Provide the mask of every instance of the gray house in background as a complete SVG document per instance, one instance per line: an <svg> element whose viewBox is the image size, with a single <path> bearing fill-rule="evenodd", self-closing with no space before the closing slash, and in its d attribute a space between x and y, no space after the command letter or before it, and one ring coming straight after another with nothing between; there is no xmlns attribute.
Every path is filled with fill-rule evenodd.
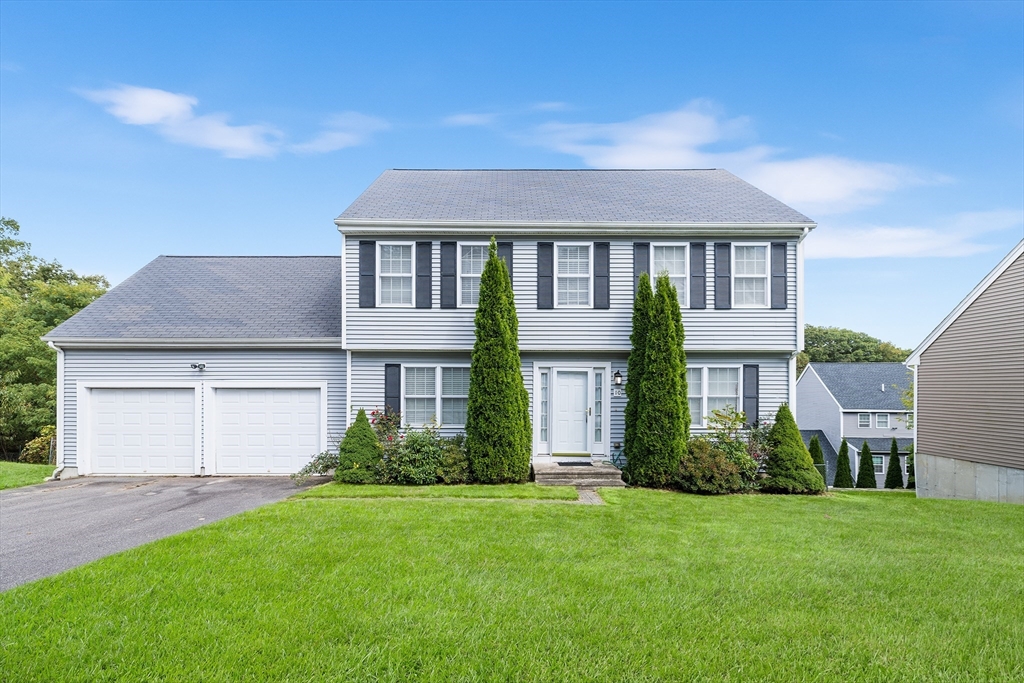
<svg viewBox="0 0 1024 683"><path fill-rule="evenodd" d="M835 479L837 454L843 438L848 441L851 472L857 478L861 445L866 441L873 454L876 480L880 488L883 484L887 470L892 438L896 438L905 485L907 472L906 457L913 442L913 415L904 405L900 395L911 385L911 374L902 363L810 363L798 379L796 389L796 419L806 444L817 433L826 457L827 482L830 486Z"/></svg>
<svg viewBox="0 0 1024 683"><path fill-rule="evenodd" d="M315 453L335 445L359 408L399 411L410 428L435 420L444 434L464 429L479 279L492 235L511 272L518 315L523 378L531 400L534 464L611 459L621 450L633 291L642 272L667 273L677 288L684 316L693 430L701 432L711 411L731 404L754 418L796 402L796 352L803 347L802 240L815 225L811 220L724 170L555 170L392 170L384 173L334 221L341 236L340 257L160 257L44 337L58 350L58 454L63 474L285 474L299 470Z"/></svg>
<svg viewBox="0 0 1024 683"><path fill-rule="evenodd" d="M905 363L914 370L916 381L916 444L915 467L918 497L959 498L1024 503L1024 243L1023 239L914 351Z"/></svg>

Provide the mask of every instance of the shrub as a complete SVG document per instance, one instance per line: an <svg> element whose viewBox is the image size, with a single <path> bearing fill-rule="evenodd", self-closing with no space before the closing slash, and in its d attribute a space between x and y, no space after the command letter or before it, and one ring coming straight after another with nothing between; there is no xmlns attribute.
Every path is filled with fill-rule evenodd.
<svg viewBox="0 0 1024 683"><path fill-rule="evenodd" d="M808 449L809 453L814 464L824 464L824 459L822 450L818 436L814 435L811 439Z"/></svg>
<svg viewBox="0 0 1024 683"><path fill-rule="evenodd" d="M884 483L885 489L892 489L903 488L904 484L898 451L898 444L894 437L891 442L890 454L886 476Z"/></svg>
<svg viewBox="0 0 1024 683"><path fill-rule="evenodd" d="M914 464L914 445L912 444L908 447L907 464L907 480L906 489L916 489L916 482Z"/></svg>
<svg viewBox="0 0 1024 683"><path fill-rule="evenodd" d="M438 483L444 453L441 439L435 426L429 425L420 430L410 430L400 439L397 446L387 450L379 466L379 483L407 485L429 485Z"/></svg>
<svg viewBox="0 0 1024 683"><path fill-rule="evenodd" d="M874 466L872 453L866 441L862 445L856 484L856 488L877 488L877 483L874 470Z"/></svg>
<svg viewBox="0 0 1024 683"><path fill-rule="evenodd" d="M747 430L747 452L756 465L755 476L757 472L763 471L771 452L771 443L770 434L774 423L766 419L761 419L753 422ZM743 416L743 412L737 414Z"/></svg>
<svg viewBox="0 0 1024 683"><path fill-rule="evenodd" d="M338 451L334 449L330 449L319 453L313 456L310 462L298 471L290 476L297 484L302 484L313 475L327 475L337 468L338 462Z"/></svg>
<svg viewBox="0 0 1024 683"><path fill-rule="evenodd" d="M815 467L799 433L796 423L787 404L782 404L777 412L774 424L770 433L771 451L765 467L766 478L762 485L762 490L775 493L819 493L825 491L825 483Z"/></svg>
<svg viewBox="0 0 1024 683"><path fill-rule="evenodd" d="M48 425L41 428L39 436L27 442L21 452L18 459L19 462L35 464L51 464L51 449L54 448L56 433L56 427L52 425Z"/></svg>
<svg viewBox="0 0 1024 683"><path fill-rule="evenodd" d="M377 481L377 468L382 460L383 449L367 417L364 409L360 408L354 422L349 426L339 447L338 464L335 470L334 479L339 482L354 484L369 484Z"/></svg>
<svg viewBox="0 0 1024 683"><path fill-rule="evenodd" d="M730 460L726 453L705 437L695 437L689 442L686 456L682 459L678 471L672 481L673 487L684 491L703 494L723 494L744 490L747 486L738 466Z"/></svg>
<svg viewBox="0 0 1024 683"><path fill-rule="evenodd" d="M524 482L529 475L532 440L527 394L523 382L517 336L518 328L511 282L504 261L498 257L496 242L492 237L488 258L481 276L479 301L475 317L475 339L471 363L466 428L466 450L473 477L483 483Z"/></svg>
<svg viewBox="0 0 1024 683"><path fill-rule="evenodd" d="M623 454L627 460L624 472L627 482L631 471L629 465L638 446L638 422L639 408L642 402L642 383L645 368L647 337L649 332L653 295L648 274L641 273L633 304L631 340L631 350L627 363L627 374L625 392L628 400L624 410L625 428Z"/></svg>
<svg viewBox="0 0 1024 683"><path fill-rule="evenodd" d="M469 463L465 447L465 437L462 433L450 438L443 439L441 444L442 454L438 477L443 484L465 484L471 482Z"/></svg>
<svg viewBox="0 0 1024 683"><path fill-rule="evenodd" d="M729 406L725 409L712 411L708 419L709 437L714 447L723 453L730 462L735 465L740 475L749 487L754 487L759 464L751 454L751 443L760 448L762 444L751 438L751 432L747 432L744 439L745 414Z"/></svg>
<svg viewBox="0 0 1024 683"><path fill-rule="evenodd" d="M847 441L843 438L839 451L837 461L837 468L833 484L834 488L854 488L854 483L850 468L849 451Z"/></svg>

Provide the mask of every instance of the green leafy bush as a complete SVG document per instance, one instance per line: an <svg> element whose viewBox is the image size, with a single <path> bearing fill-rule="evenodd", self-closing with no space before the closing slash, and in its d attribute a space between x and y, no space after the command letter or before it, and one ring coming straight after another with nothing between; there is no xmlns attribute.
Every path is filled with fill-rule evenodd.
<svg viewBox="0 0 1024 683"><path fill-rule="evenodd" d="M877 482L874 470L873 456L870 448L865 440L862 445L856 484L856 488L869 488L873 489L877 488Z"/></svg>
<svg viewBox="0 0 1024 683"><path fill-rule="evenodd" d="M438 473L438 478L441 483L450 485L471 483L471 477L469 463L465 447L465 434L458 434L453 437L441 439L442 458Z"/></svg>
<svg viewBox="0 0 1024 683"><path fill-rule="evenodd" d="M724 409L714 410L708 418L709 437L711 442L736 468L748 488L754 488L760 463L750 454L767 445L758 439L760 432L755 429L745 430L745 413L736 411L731 405Z"/></svg>
<svg viewBox="0 0 1024 683"><path fill-rule="evenodd" d="M684 491L703 494L724 494L745 490L748 486L738 467L725 452L708 438L698 436L689 441L687 453L682 460L678 471L672 481L673 487Z"/></svg>
<svg viewBox="0 0 1024 683"><path fill-rule="evenodd" d="M399 438L398 443L395 447L387 450L379 465L380 483L407 485L429 485L437 483L442 466L444 451L441 438L436 427L432 424L418 430L409 430Z"/></svg>
<svg viewBox="0 0 1024 683"><path fill-rule="evenodd" d="M777 412L774 425L770 433L771 451L765 466L766 479L761 483L762 490L774 493L819 493L825 491L825 482L815 467L799 433L796 423L787 404L783 404Z"/></svg>
<svg viewBox="0 0 1024 683"><path fill-rule="evenodd" d="M318 453L311 458L310 462L298 471L290 476L297 484L301 484L313 476L329 474L337 468L339 459L338 451L335 448Z"/></svg>
<svg viewBox="0 0 1024 683"><path fill-rule="evenodd" d="M885 489L898 489L904 487L902 472L898 451L898 444L894 437L891 442L890 455L884 485Z"/></svg>
<svg viewBox="0 0 1024 683"><path fill-rule="evenodd" d="M22 463L41 464L51 464L51 450L54 446L54 441L56 437L56 427L52 425L48 425L41 428L39 436L29 441L23 448L18 459Z"/></svg>
<svg viewBox="0 0 1024 683"><path fill-rule="evenodd" d="M839 451L837 459L837 468L833 486L835 488L854 488L854 483L850 467L849 452L848 442L843 438Z"/></svg>
<svg viewBox="0 0 1024 683"><path fill-rule="evenodd" d="M376 483L378 478L377 471L383 457L383 449L371 425L364 409L360 408L354 422L349 426L339 447L337 467L334 476L335 481L352 484L365 484Z"/></svg>

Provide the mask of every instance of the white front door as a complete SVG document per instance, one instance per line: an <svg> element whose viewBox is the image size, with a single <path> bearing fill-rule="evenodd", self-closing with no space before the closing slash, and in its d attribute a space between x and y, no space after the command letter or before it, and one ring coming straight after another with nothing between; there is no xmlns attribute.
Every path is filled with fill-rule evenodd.
<svg viewBox="0 0 1024 683"><path fill-rule="evenodd" d="M555 389L553 455L572 454L582 455L589 454L587 434L588 430L588 371L564 371L558 370L556 374Z"/></svg>
<svg viewBox="0 0 1024 683"><path fill-rule="evenodd" d="M216 399L215 446L216 474L289 474L297 472L322 448L320 441L320 389L238 389L218 388L215 392Z"/></svg>
<svg viewBox="0 0 1024 683"><path fill-rule="evenodd" d="M90 451L92 459L92 471L98 474L178 474L190 475L196 473L195 422L195 389L91 389L90 406Z"/></svg>

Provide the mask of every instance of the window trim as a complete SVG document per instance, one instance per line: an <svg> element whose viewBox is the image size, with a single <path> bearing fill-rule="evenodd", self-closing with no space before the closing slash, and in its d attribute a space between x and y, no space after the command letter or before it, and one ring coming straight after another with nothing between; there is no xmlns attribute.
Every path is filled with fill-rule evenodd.
<svg viewBox="0 0 1024 683"><path fill-rule="evenodd" d="M875 429L886 429L890 428L891 424L890 413L885 412L875 413ZM885 424L883 427L880 423L879 418L885 415Z"/></svg>
<svg viewBox="0 0 1024 683"><path fill-rule="evenodd" d="M858 429L871 429L872 420L871 413L867 412L861 412L857 414L857 425ZM866 417L866 420L861 419ZM866 424L863 423L866 421Z"/></svg>
<svg viewBox="0 0 1024 683"><path fill-rule="evenodd" d="M462 271L462 255L463 247L476 246L483 246L485 249L485 265L487 260L486 255L489 243L485 242L471 242L458 242L456 258L457 262L457 308L476 309L477 304L464 304L462 294L462 279L464 275ZM444 366L447 367L455 367L453 366Z"/></svg>
<svg viewBox="0 0 1024 683"><path fill-rule="evenodd" d="M730 272L731 284L730 288L731 304L733 308L752 309L770 309L771 287L770 279L771 267L771 249L770 242L733 242L731 246L731 253ZM736 267L736 253L737 247L763 247L765 251L765 274L762 276L738 275ZM736 304L736 281L738 277L745 278L762 278L765 283L765 304Z"/></svg>
<svg viewBox="0 0 1024 683"><path fill-rule="evenodd" d="M471 368L470 362L445 362L443 363L417 363L401 364L401 412L403 420L402 427L407 428L420 429L424 425L413 425L406 422L406 372L407 368L433 368L435 375L435 390L434 397L435 405L434 420L437 427L465 428L464 424L453 423L449 424L442 422L443 412L443 368ZM449 398L460 398L463 396L449 396ZM414 396L414 398L427 398L424 396Z"/></svg>
<svg viewBox="0 0 1024 683"><path fill-rule="evenodd" d="M691 419L690 428L706 429L708 425L708 403L709 369L736 369L738 373L737 394L736 398L739 403L735 406L737 411L741 413L743 374L743 364L715 364L707 365L687 364L687 370L701 370L701 415L700 422L696 423ZM688 402L690 397L688 386Z"/></svg>
<svg viewBox="0 0 1024 683"><path fill-rule="evenodd" d="M884 456L872 454L873 466L875 476L876 475L882 474L882 475L886 474L887 466L886 459Z"/></svg>
<svg viewBox="0 0 1024 683"><path fill-rule="evenodd" d="M416 249L414 241L392 241L382 242L378 241L376 247L375 275L376 279L376 303L377 307L398 308L415 308ZM383 246L409 246L411 255L411 271L408 277L410 281L412 294L409 304L381 303L382 289L381 278L385 276L381 271L381 252ZM403 275L400 276L386 275L390 277L407 277ZM404 381L404 369L403 371L403 383Z"/></svg>
<svg viewBox="0 0 1024 683"><path fill-rule="evenodd" d="M689 308L689 304L690 284L689 280L690 274L690 263L689 261L691 253L689 242L656 242L652 241L650 244L650 269L652 276L656 278L658 274L654 272L654 252L657 247L682 247L685 249L684 256L684 273L680 276L673 276L673 277L683 277L685 287L684 292L684 300L680 301L680 307L683 309ZM652 287L655 282L652 281Z"/></svg>
<svg viewBox="0 0 1024 683"><path fill-rule="evenodd" d="M593 309L594 293L594 242L572 241L568 242L554 242L553 249L553 304L554 308L585 310L586 309ZM560 276L558 272L558 252L560 247L569 247L572 246L586 246L588 250L588 265L589 269L588 276L589 281L588 288L588 305L561 305L558 301L558 288L559 278L580 278L580 275L566 275Z"/></svg>

